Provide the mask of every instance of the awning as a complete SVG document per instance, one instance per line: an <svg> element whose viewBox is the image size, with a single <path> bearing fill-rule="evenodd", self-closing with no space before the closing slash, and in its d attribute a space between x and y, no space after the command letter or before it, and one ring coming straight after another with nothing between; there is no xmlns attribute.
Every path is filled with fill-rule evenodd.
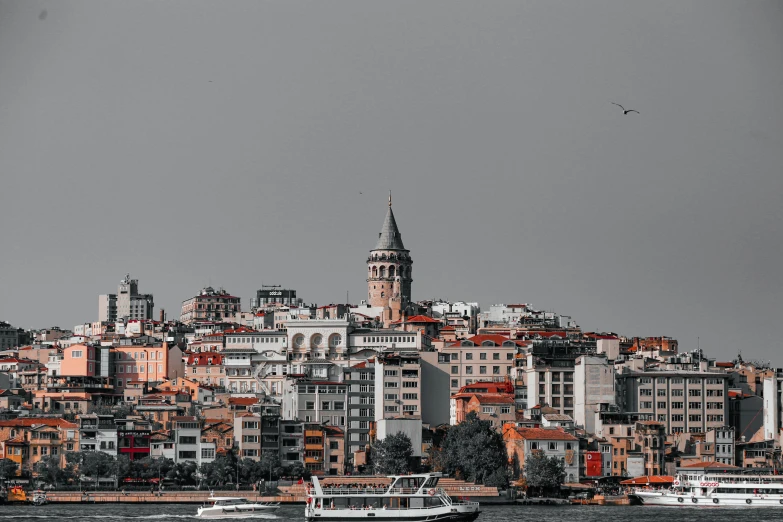
<svg viewBox="0 0 783 522"><path fill-rule="evenodd" d="M642 476L627 480L625 480L620 482L621 485L669 485L673 483L675 477L669 476Z"/></svg>

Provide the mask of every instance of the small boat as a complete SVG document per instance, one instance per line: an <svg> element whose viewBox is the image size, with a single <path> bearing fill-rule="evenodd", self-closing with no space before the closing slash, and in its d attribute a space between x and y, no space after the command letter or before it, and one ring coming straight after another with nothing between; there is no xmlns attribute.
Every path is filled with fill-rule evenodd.
<svg viewBox="0 0 783 522"><path fill-rule="evenodd" d="M277 503L252 502L245 498L241 497L210 497L208 503L198 509L196 518L213 519L235 518L264 517L264 514L270 514L281 506Z"/></svg>
<svg viewBox="0 0 783 522"><path fill-rule="evenodd" d="M49 503L46 492L41 490L37 490L33 492L33 496L31 502L33 505L37 506L44 505Z"/></svg>
<svg viewBox="0 0 783 522"><path fill-rule="evenodd" d="M308 496L305 511L305 517L308 522L321 521L339 522L356 519L372 519L380 521L430 521L469 522L475 520L481 512L478 502L454 502L445 491L437 486L442 473L429 473L395 476L390 476L391 484L383 487L322 487L317 476L312 478L312 486L307 489Z"/></svg>

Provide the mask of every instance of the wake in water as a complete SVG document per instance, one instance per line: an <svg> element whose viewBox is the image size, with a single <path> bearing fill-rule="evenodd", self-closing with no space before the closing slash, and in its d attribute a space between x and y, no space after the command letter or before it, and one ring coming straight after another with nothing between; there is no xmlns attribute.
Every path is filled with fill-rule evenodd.
<svg viewBox="0 0 783 522"><path fill-rule="evenodd" d="M0 515L0 520L5 520L19 518L23 518L28 519L35 518L63 520L81 520L94 519L111 518L125 520L147 520L177 518L199 518L195 515L169 515L163 513L155 515L89 515L65 516L53 514L49 515ZM279 517L266 513L249 513L246 515L233 516L230 518L262 518L271 520Z"/></svg>

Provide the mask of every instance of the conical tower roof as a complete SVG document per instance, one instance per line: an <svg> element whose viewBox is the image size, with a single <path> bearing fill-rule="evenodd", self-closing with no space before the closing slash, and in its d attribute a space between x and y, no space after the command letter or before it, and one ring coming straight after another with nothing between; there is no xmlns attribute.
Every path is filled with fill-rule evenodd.
<svg viewBox="0 0 783 522"><path fill-rule="evenodd" d="M391 194L389 200L389 207L380 233L379 234L379 238L374 250L405 250L396 222L391 206Z"/></svg>

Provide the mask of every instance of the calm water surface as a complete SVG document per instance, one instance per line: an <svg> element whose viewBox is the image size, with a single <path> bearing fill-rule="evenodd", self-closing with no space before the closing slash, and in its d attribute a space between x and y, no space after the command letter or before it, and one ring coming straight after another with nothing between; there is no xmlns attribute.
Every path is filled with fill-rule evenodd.
<svg viewBox="0 0 783 522"><path fill-rule="evenodd" d="M668 507L662 508L638 506L624 507L574 506L553 507L517 506L485 506L477 522L511 522L517 520L540 522L560 522L564 520L575 520L579 522L624 522L630 520L634 522L663 522L674 519L678 522L704 521L721 522L728 519L734 522L762 522L783 521L783 508L712 508ZM100 522L101 520L132 521L156 520L165 521L193 520L198 505L170 504L164 505L126 504L80 505L12 506L0 506L0 522L7 520L17 522L39 522L43 520ZM272 518L281 521L303 521L303 506L282 506Z"/></svg>

